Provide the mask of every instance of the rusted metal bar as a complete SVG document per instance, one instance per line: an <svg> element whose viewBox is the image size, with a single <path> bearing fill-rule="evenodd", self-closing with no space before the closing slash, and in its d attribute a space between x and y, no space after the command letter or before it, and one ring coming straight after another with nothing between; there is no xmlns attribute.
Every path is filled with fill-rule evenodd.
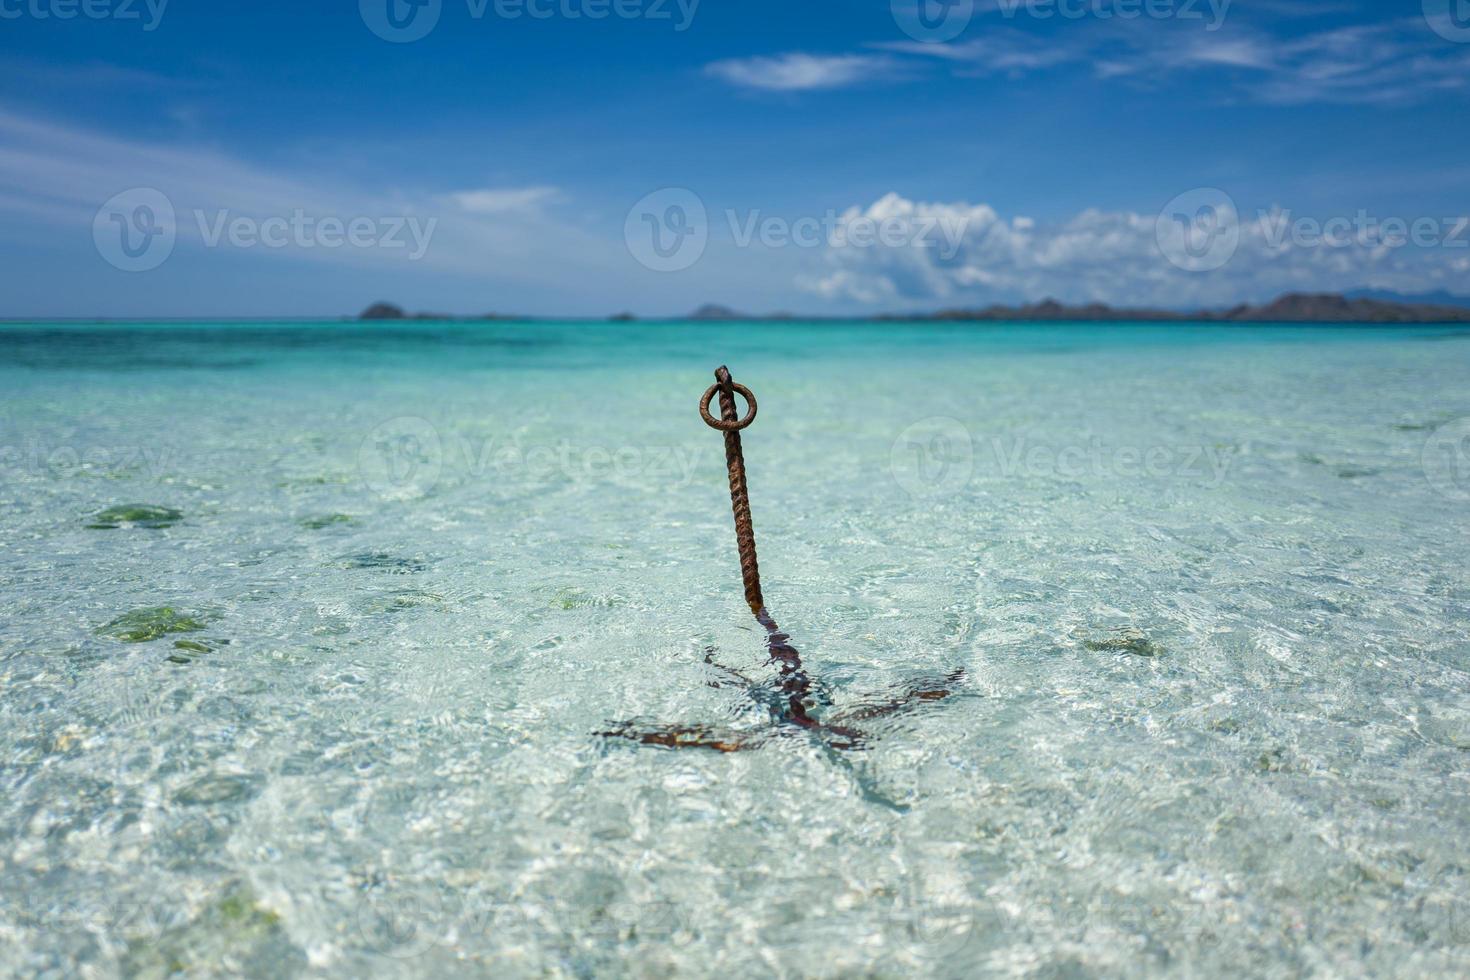
<svg viewBox="0 0 1470 980"><path fill-rule="evenodd" d="M757 411L756 401L748 388L734 383L727 367L721 366L715 372L716 383L705 393L700 406L702 416L708 425L723 432L738 552L746 599L753 614L760 618L764 609L740 432L754 421ZM742 420L738 413L734 397L737 392L745 398L749 407L747 416ZM711 415L709 409L712 398L718 392L722 417L717 421Z"/></svg>

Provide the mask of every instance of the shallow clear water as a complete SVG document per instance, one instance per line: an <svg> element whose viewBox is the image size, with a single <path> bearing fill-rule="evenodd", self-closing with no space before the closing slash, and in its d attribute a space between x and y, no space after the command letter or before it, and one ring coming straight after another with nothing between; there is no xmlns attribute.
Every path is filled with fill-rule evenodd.
<svg viewBox="0 0 1470 980"><path fill-rule="evenodd" d="M0 973L162 974L172 969L261 975L730 976L1464 975L1470 968L1470 582L1470 335L1452 330L1265 327L417 324L0 327ZM695 404L720 362L757 393L761 412L744 441L768 604L839 711L964 667L955 697L870 723L860 752L788 732L738 755L646 748L592 734L624 719L769 732L765 711L704 656L769 682L763 636L741 600L720 437L700 423ZM131 503L178 510L106 517L103 510Z"/></svg>

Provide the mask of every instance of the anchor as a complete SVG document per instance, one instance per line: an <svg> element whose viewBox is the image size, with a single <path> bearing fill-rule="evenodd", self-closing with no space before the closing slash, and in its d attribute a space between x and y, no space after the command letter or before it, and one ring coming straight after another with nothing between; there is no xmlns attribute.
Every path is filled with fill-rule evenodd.
<svg viewBox="0 0 1470 980"><path fill-rule="evenodd" d="M765 630L770 663L778 667L775 684L762 683L715 661L713 647L706 650L705 663L739 685L770 714L770 724L761 730L738 730L709 726L642 725L628 720L598 734L603 737L629 740L645 745L677 749L702 749L728 753L758 749L777 738L803 734L817 739L830 753L863 750L870 736L853 724L896 714L952 696L966 674L962 667L940 679L908 685L895 695L824 719L820 710L832 706L831 698L809 675L798 652L765 607L760 580L740 432L755 420L758 405L749 388L734 382L726 366L715 370L716 383L704 393L699 410L706 424L723 433L738 552L746 600L757 621ZM736 393L744 399L748 407L744 419L737 412ZM712 417L709 405L718 394L721 418ZM714 682L711 686L722 687L728 683Z"/></svg>

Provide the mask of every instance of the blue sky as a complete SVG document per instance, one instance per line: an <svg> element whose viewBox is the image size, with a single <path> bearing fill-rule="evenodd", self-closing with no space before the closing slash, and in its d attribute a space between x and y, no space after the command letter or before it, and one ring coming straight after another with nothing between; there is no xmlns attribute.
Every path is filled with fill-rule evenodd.
<svg viewBox="0 0 1470 980"><path fill-rule="evenodd" d="M678 314L710 301L748 310L845 314L1057 298L1186 308L1264 299L1290 289L1470 290L1470 139L1470 0L1376 3L1320 0L961 0L947 9L935 0L738 0L422 0L335 0L319 3L146 0L0 0L0 316L338 316L384 298L414 309L549 315ZM156 250L137 263L115 251L122 233ZM388 4L418 40L386 41ZM663 261L638 238L655 234L679 253ZM1325 244L1312 230L1334 219L1347 234ZM1394 238L1394 220L1418 229L1411 242ZM863 228L893 235L864 244Z"/></svg>

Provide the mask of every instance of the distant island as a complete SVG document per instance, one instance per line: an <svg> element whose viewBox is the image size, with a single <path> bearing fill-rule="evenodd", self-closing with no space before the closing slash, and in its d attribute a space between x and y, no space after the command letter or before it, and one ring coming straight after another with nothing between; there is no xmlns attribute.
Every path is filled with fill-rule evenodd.
<svg viewBox="0 0 1470 980"><path fill-rule="evenodd" d="M994 305L982 308L959 308L923 313L836 317L828 316L799 316L788 313L748 315L719 304L706 304L683 319L704 322L764 321L925 322L1191 322L1370 323L1470 323L1470 306L1403 301L1367 295L1288 293L1264 305L1241 304L1224 310L1184 312L1167 310L1117 308L1100 303L1071 306L1050 299L1020 306ZM409 313L391 303L377 302L359 316L363 320L497 320L548 319L544 317L523 318L498 314L464 317L427 313ZM616 322L631 322L639 319L626 311L606 319Z"/></svg>
<svg viewBox="0 0 1470 980"><path fill-rule="evenodd" d="M946 310L923 316L878 317L874 319L961 321L1097 321L1231 322L1340 323L1449 323L1470 322L1470 308L1395 302L1363 297L1349 298L1340 294L1289 293L1263 305L1241 304L1225 310L1189 312L1143 309L1117 309L1104 304L1069 306L1051 300L1019 307L994 306L979 310L967 309Z"/></svg>

